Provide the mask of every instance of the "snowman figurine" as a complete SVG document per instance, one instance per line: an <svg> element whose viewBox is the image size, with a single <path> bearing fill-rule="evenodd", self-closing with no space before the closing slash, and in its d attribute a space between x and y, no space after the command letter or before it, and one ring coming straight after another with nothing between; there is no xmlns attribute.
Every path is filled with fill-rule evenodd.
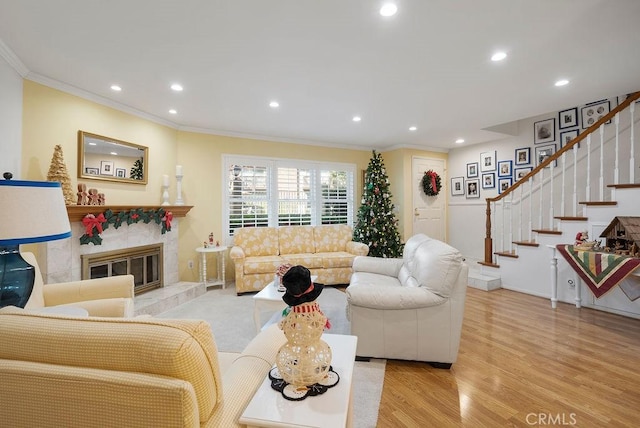
<svg viewBox="0 0 640 428"><path fill-rule="evenodd" d="M272 388L280 391L287 400L301 400L307 397L322 394L329 388L337 384L339 380L338 374L331 369L332 352L328 344L321 339L324 329L330 327L327 317L323 314L316 300L323 290L323 285L312 283L309 269L301 265L297 265L290 268L282 277L282 283L286 290L283 296L283 301L290 307L285 310L286 316L280 321L279 326L283 331L287 339L286 343L280 348L276 357L276 366L270 372L269 376L272 382Z"/></svg>

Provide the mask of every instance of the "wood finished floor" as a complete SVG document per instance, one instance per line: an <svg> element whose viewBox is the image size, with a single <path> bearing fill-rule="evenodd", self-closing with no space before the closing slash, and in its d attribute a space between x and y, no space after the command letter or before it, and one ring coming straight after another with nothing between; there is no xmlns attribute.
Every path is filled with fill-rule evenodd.
<svg viewBox="0 0 640 428"><path fill-rule="evenodd" d="M457 361L450 370L437 369L419 362L388 361L378 419L377 428L420 427L523 427L540 426L611 427L640 427L640 320L559 303L556 310L551 309L549 300L503 289L489 292L468 288L460 350Z"/></svg>

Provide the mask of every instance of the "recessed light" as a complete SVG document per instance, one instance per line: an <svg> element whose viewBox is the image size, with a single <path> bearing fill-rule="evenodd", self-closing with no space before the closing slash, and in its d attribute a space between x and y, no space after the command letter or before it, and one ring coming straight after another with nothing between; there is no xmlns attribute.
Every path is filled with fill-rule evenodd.
<svg viewBox="0 0 640 428"><path fill-rule="evenodd" d="M89 145L94 146L98 145L96 144L98 143L90 142Z"/></svg>
<svg viewBox="0 0 640 428"><path fill-rule="evenodd" d="M385 17L389 17L395 15L397 11L397 7L396 4L388 2L390 3L388 3L383 4L379 11L380 15L384 16Z"/></svg>
<svg viewBox="0 0 640 428"><path fill-rule="evenodd" d="M177 114L177 110L173 109L170 109L169 112L171 114L175 114L173 115Z"/></svg>
<svg viewBox="0 0 640 428"><path fill-rule="evenodd" d="M496 53L492 55L491 60L494 61L499 61L504 60L507 56L508 55L504 52L496 52Z"/></svg>
<svg viewBox="0 0 640 428"><path fill-rule="evenodd" d="M270 107L273 108L277 108L279 107L279 103L276 101L271 101L269 104Z"/></svg>
<svg viewBox="0 0 640 428"><path fill-rule="evenodd" d="M361 121L361 117L359 116L354 116L352 120L355 122L359 122Z"/></svg>
<svg viewBox="0 0 640 428"><path fill-rule="evenodd" d="M417 127L416 126L413 126L409 127L409 130L412 131L416 131L417 129Z"/></svg>
<svg viewBox="0 0 640 428"><path fill-rule="evenodd" d="M122 90L122 88L118 85L115 84L110 86L111 90L118 92Z"/></svg>
<svg viewBox="0 0 640 428"><path fill-rule="evenodd" d="M117 152L110 152L110 155L112 155L116 156L117 154Z"/></svg>
<svg viewBox="0 0 640 428"><path fill-rule="evenodd" d="M558 87L567 85L569 82L569 81L565 79L561 79L561 80L556 81L554 85Z"/></svg>
<svg viewBox="0 0 640 428"><path fill-rule="evenodd" d="M454 142L457 144L461 144L465 142L465 140L461 138L458 139Z"/></svg>
<svg viewBox="0 0 640 428"><path fill-rule="evenodd" d="M171 85L171 89L178 92L183 90L183 89L182 85L175 83Z"/></svg>

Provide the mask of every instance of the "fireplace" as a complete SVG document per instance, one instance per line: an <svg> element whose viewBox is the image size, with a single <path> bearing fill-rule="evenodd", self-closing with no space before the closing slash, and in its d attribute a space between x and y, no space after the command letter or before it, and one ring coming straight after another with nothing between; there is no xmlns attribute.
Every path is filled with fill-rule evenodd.
<svg viewBox="0 0 640 428"><path fill-rule="evenodd" d="M163 243L90 254L81 255L82 267L82 279L88 279L101 278L129 274L134 275L134 291L137 295L163 286Z"/></svg>

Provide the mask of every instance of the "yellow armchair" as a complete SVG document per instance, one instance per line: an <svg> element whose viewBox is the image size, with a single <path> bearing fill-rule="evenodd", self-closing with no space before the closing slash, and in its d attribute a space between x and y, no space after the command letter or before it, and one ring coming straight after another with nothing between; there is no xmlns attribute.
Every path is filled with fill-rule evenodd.
<svg viewBox="0 0 640 428"><path fill-rule="evenodd" d="M24 309L31 310L45 307L60 306L69 306L83 308L88 312L89 316L110 317L134 317L134 279L132 275L124 275L105 278L86 280L63 283L44 284L40 270L34 254L27 252L21 254L24 259L35 268L35 279L32 293Z"/></svg>

